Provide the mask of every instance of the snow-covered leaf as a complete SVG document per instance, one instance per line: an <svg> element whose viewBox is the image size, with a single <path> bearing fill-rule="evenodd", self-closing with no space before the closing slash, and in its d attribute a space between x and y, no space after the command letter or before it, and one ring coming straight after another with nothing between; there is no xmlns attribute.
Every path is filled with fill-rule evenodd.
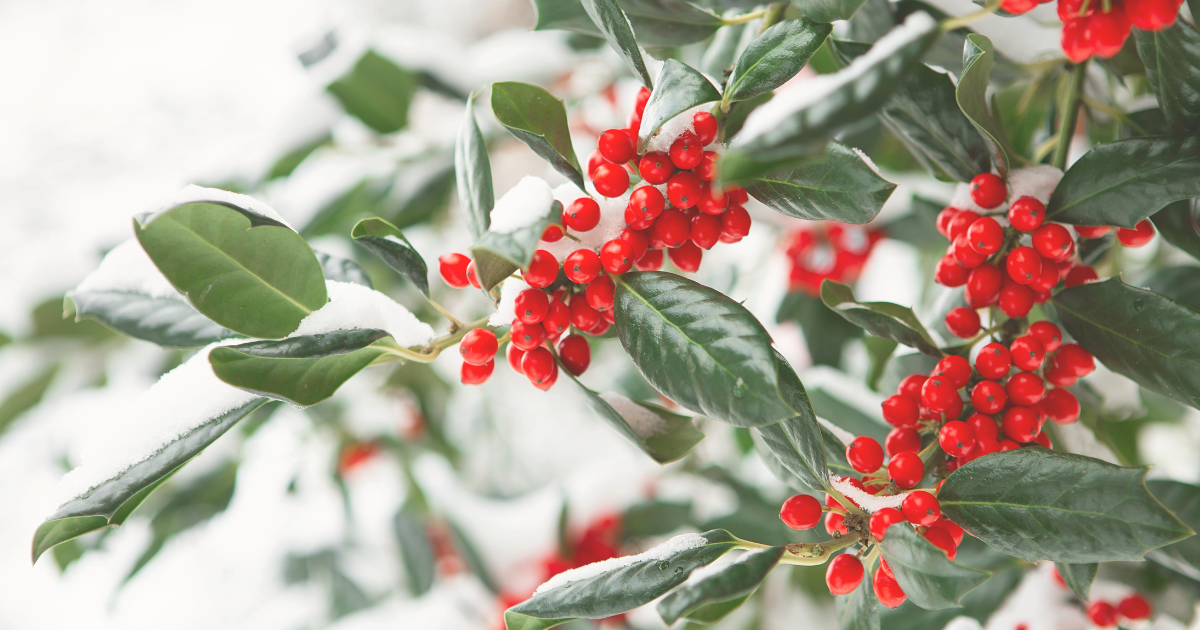
<svg viewBox="0 0 1200 630"><path fill-rule="evenodd" d="M657 609L664 622L671 624L681 618L707 623L714 623L725 617L744 602L763 582L779 562L785 551L784 547L772 547L750 552L716 571L674 590L659 602Z"/></svg>
<svg viewBox="0 0 1200 630"><path fill-rule="evenodd" d="M668 58L657 78L657 83L645 108L639 129L638 145L644 151L651 139L666 122L688 110L703 104L720 100L720 94L707 78L691 67L673 59Z"/></svg>

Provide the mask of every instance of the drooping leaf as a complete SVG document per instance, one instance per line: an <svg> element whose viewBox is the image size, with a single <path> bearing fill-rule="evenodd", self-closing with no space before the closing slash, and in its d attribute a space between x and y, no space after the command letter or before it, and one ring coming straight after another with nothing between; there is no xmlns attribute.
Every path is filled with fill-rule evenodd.
<svg viewBox="0 0 1200 630"><path fill-rule="evenodd" d="M428 280L428 269L423 259L399 229L381 218L369 218L361 221L352 229L351 236L356 242L376 255L390 268L405 277L420 291L428 297L429 293Z"/></svg>
<svg viewBox="0 0 1200 630"><path fill-rule="evenodd" d="M1195 27L1182 20L1177 20L1172 26L1160 31L1133 30L1137 50L1145 66L1146 77L1172 130L1177 132L1200 130L1200 34Z"/></svg>
<svg viewBox="0 0 1200 630"><path fill-rule="evenodd" d="M770 547L765 549L748 552L720 570L692 583L687 584L673 591L659 602L657 609L664 622L669 625L681 618L695 619L698 613L705 623L713 623L734 610L722 607L720 618L705 609L713 605L728 602L742 602L759 587L779 562L784 552L784 547Z"/></svg>
<svg viewBox="0 0 1200 630"><path fill-rule="evenodd" d="M201 314L181 295L177 298L153 296L130 290L112 291L69 291L65 299L64 310L69 316L73 311L75 320L92 319L131 337L166 347L199 347L227 338L237 336L237 334L217 324Z"/></svg>
<svg viewBox="0 0 1200 630"><path fill-rule="evenodd" d="M840 630L879 630L880 626L879 611L879 605L871 583L871 574L867 573L857 588L848 595L836 597L836 608Z"/></svg>
<svg viewBox="0 0 1200 630"><path fill-rule="evenodd" d="M863 328L875 336L896 341L915 348L928 355L941 357L942 353L911 309L887 302L858 302L850 286L827 279L822 283L821 296L826 306L833 310L849 321Z"/></svg>
<svg viewBox="0 0 1200 630"><path fill-rule="evenodd" d="M328 398L350 378L379 358L389 353L386 346L396 347L387 331L368 329L364 330L340 330L321 335L304 335L277 341L260 341L214 348L208 357L214 372L224 382L247 391L300 406L309 406Z"/></svg>
<svg viewBox="0 0 1200 630"><path fill-rule="evenodd" d="M793 322L800 326L810 356L814 365L840 366L844 347L853 340L863 337L862 329L844 319L825 306L820 299L801 291L787 293L783 300L776 315L776 323Z"/></svg>
<svg viewBox="0 0 1200 630"><path fill-rule="evenodd" d="M727 81L722 100L723 104L746 100L773 91L784 84L798 73L827 38L832 29L831 25L815 22L804 16L780 22L770 27L749 44L738 59Z"/></svg>
<svg viewBox="0 0 1200 630"><path fill-rule="evenodd" d="M505 626L510 630L543 630L576 618L599 619L622 613L650 602L684 582L692 570L710 563L734 547L737 540L722 530L712 530L701 535L705 542L700 545L671 553L655 554L622 567L609 570L596 575L537 592L529 599L505 611Z"/></svg>
<svg viewBox="0 0 1200 630"><path fill-rule="evenodd" d="M1172 203L1151 216L1151 220L1164 240L1179 248L1196 259L1200 259L1200 208L1195 200L1185 200Z"/></svg>
<svg viewBox="0 0 1200 630"><path fill-rule="evenodd" d="M357 284L370 288L374 288L369 277L364 269L352 260L338 257L323 252L315 251L316 256L322 268L324 277L328 280Z"/></svg>
<svg viewBox="0 0 1200 630"><path fill-rule="evenodd" d="M792 5L802 14L818 22L829 23L836 21L850 19L864 4L866 0L791 0Z"/></svg>
<svg viewBox="0 0 1200 630"><path fill-rule="evenodd" d="M936 547L906 523L898 523L888 528L882 543L882 552L897 581L909 599L916 605L929 610L959 607L963 596L990 579L990 572L951 562L944 551Z"/></svg>
<svg viewBox="0 0 1200 630"><path fill-rule="evenodd" d="M1132 138L1099 145L1090 150L1069 168L1047 204L1047 219L1079 225L1111 225L1132 228L1141 220L1176 201L1200 197L1200 135L1194 134Z"/></svg>
<svg viewBox="0 0 1200 630"><path fill-rule="evenodd" d="M751 196L776 211L787 216L809 220L832 220L847 223L864 224L874 219L897 186L882 178L874 164L868 162L864 155L836 141L830 141L823 156L794 165L778 168L745 180L742 185Z"/></svg>
<svg viewBox="0 0 1200 630"><path fill-rule="evenodd" d="M368 49L349 72L330 84L327 89L339 100L346 111L380 133L390 133L405 127L408 121L408 111L413 96L419 84L417 76L375 52Z"/></svg>
<svg viewBox="0 0 1200 630"><path fill-rule="evenodd" d="M841 443L831 436L826 437L827 430L819 425L803 385L793 370L779 353L775 352L776 359L780 366L780 391L792 408L797 410L796 415L771 425L757 427L756 432L762 442L755 442L770 451L762 454L764 460L773 459L798 480L800 485L813 491L820 491L830 488L828 470L831 464L828 449L838 449Z"/></svg>
<svg viewBox="0 0 1200 630"><path fill-rule="evenodd" d="M630 22L637 40L642 46L657 47L671 47L693 43L707 39L723 24L718 16L682 0L621 0L620 5ZM599 36L603 35L587 14L580 0L532 0L538 17L533 30L564 29Z"/></svg>
<svg viewBox="0 0 1200 630"><path fill-rule="evenodd" d="M264 219L251 219L247 209L211 202L192 202L150 215L142 215L134 219L134 233L154 263L173 286L185 294L196 309L216 323L232 331L258 338L282 338L294 330L303 318L326 303L327 297L321 266L309 245L294 230Z"/></svg>
<svg viewBox="0 0 1200 630"><path fill-rule="evenodd" d="M1200 488L1194 485L1166 479L1147 480L1147 486L1152 493L1183 522L1195 531L1200 531ZM1181 541L1146 553L1146 558L1193 580L1200 581L1200 537L1193 536Z"/></svg>
<svg viewBox="0 0 1200 630"><path fill-rule="evenodd" d="M430 589L435 577L435 555L419 514L410 505L404 505L393 518L393 530L401 553L410 593L416 598Z"/></svg>
<svg viewBox="0 0 1200 630"><path fill-rule="evenodd" d="M1108 368L1131 379L1146 388L1200 409L1200 313L1157 293L1125 284L1118 277L1107 280L1069 288L1054 296L1052 302L1066 331Z"/></svg>
<svg viewBox="0 0 1200 630"><path fill-rule="evenodd" d="M1017 157L996 112L990 111L987 93L990 73L995 64L994 47L988 38L974 33L967 35L963 52L963 69L955 91L957 102L962 111L975 127L990 151L993 163L1002 177L1006 177L1010 169L1015 167L1014 161Z"/></svg>
<svg viewBox="0 0 1200 630"><path fill-rule="evenodd" d="M654 79L648 71L641 51L635 39L631 24L616 0L582 0L583 6L588 15L610 45L648 89L654 89Z"/></svg>
<svg viewBox="0 0 1200 630"><path fill-rule="evenodd" d="M646 105L641 121L639 136L639 146L643 151L650 139L666 122L685 111L702 104L720 100L721 95L708 79L691 67L673 59L668 58L657 78L657 84Z"/></svg>
<svg viewBox="0 0 1200 630"><path fill-rule="evenodd" d="M463 210L472 235L476 240L486 232L490 224L490 214L495 202L491 168L486 143L478 126L474 113L475 94L471 94L467 99L464 120L460 127L455 145L454 164L459 203Z"/></svg>
<svg viewBox="0 0 1200 630"><path fill-rule="evenodd" d="M494 115L516 138L524 143L582 190L586 188L580 166L572 145L565 107L562 101L538 86L517 82L498 82L491 85L491 104Z"/></svg>
<svg viewBox="0 0 1200 630"><path fill-rule="evenodd" d="M1077 595L1085 601L1089 601L1090 588L1098 570L1098 563L1076 564L1058 562L1056 566L1057 571L1069 588Z"/></svg>
<svg viewBox="0 0 1200 630"><path fill-rule="evenodd" d="M533 224L508 233L502 233L489 230L471 247L477 277L484 291L489 291L515 271L529 266L545 228L561 214L562 204L555 200L544 217Z"/></svg>
<svg viewBox="0 0 1200 630"><path fill-rule="evenodd" d="M992 454L963 465L946 479L938 495L943 514L989 545L1005 553L1032 562L1044 559L1069 563L1082 563L1140 560L1147 551L1187 538L1193 533L1147 491L1144 481L1146 468L1124 468L1092 458L1034 447L1017 450Z"/></svg>
<svg viewBox="0 0 1200 630"><path fill-rule="evenodd" d="M773 352L769 335L751 313L735 301L712 289L671 273L661 272L635 272L617 278L615 313L616 328L622 344L646 380L665 396L686 408L737 426L750 427L771 424L799 413L782 394L780 365Z"/></svg>

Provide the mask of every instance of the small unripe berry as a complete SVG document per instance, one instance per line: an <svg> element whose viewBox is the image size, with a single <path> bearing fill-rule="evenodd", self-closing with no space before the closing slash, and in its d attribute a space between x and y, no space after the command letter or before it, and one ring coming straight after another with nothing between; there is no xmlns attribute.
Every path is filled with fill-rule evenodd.
<svg viewBox="0 0 1200 630"><path fill-rule="evenodd" d="M822 506L816 498L806 494L799 494L791 497L785 501L780 511L780 518L790 529L805 530L815 527L820 521L822 514Z"/></svg>
<svg viewBox="0 0 1200 630"><path fill-rule="evenodd" d="M860 560L856 557L847 553L842 553L834 558L829 565L826 576L826 583L831 593L835 595L845 595L854 591L862 581L864 574L864 570Z"/></svg>

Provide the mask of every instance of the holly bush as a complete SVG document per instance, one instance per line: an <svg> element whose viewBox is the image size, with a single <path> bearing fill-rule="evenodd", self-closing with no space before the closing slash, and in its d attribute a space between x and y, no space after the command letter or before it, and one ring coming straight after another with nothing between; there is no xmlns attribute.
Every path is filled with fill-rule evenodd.
<svg viewBox="0 0 1200 630"><path fill-rule="evenodd" d="M685 459L703 438L698 418L721 422L795 493L783 502L763 498L718 468L708 471L763 509L702 532L683 533L636 555L617 556L606 524L574 546L581 561L555 567L532 595L512 598L503 621L512 630L549 628L576 619L605 619L654 602L663 622L715 623L745 603L780 565L821 566L843 628L937 627L959 613L985 620L1015 587L1013 572L1047 560L1096 625L1136 622L1153 614L1146 595L1090 600L1089 587L1104 562L1136 589L1197 591L1196 486L1164 479L1147 480L1126 432L1113 427L1088 377L1101 365L1168 405L1200 408L1200 326L1196 266L1169 264L1200 255L1194 198L1200 197L1200 32L1173 0L1058 1L1065 57L1022 66L1006 58L969 26L984 14L1025 14L1037 3L1007 0L955 18L917 0L798 0L761 5L753 0L534 0L538 29L565 29L609 45L641 85L624 126L603 131L590 158L582 162L573 145L569 106L544 87L506 80L469 95L452 157L423 191L444 200L454 186L470 252L422 252L403 234L421 208L364 217L385 196L365 185L298 230L254 197L198 186L133 220L134 237L66 298L67 313L167 348L203 348L152 389L141 413L171 415L171 424L126 460L73 472L73 494L34 533L33 557L96 530L119 525L182 466L270 400L305 408L325 401L358 373L374 366L427 364L457 346L463 384L487 387L498 355L540 391L563 386L630 444L661 465ZM861 338L871 357L865 385L884 394L877 422L821 390L809 392L759 320L739 300L687 277L753 229L749 207L814 222L781 245L794 265L778 319L800 321L813 362L839 366L845 344ZM929 278L946 289L933 317L919 318L912 305L859 301L851 285L884 235L938 253ZM370 52L329 89L350 113L382 135L404 128L412 90L438 85ZM546 162L563 185L529 176L497 199L482 109ZM584 385L594 344L619 345L658 398L652 403ZM915 197L909 216L870 225L897 189L884 173L918 169L959 189L948 206ZM337 232L348 235L426 319L448 322L443 335L372 285L371 275L353 260L315 252L305 238ZM456 291L478 292L496 311L473 321L458 318L434 298ZM643 516L656 536L699 522L659 506ZM1172 248L1151 261L1126 253L1158 235ZM371 457L380 445L358 444L342 453L343 470ZM1158 106L1129 112L1130 94L1154 97ZM414 560L411 579L428 589L429 569ZM280 160L285 176L315 145ZM1078 445L1081 429L1113 457ZM430 281L428 256L436 256L439 280ZM400 514L397 531L421 530Z"/></svg>

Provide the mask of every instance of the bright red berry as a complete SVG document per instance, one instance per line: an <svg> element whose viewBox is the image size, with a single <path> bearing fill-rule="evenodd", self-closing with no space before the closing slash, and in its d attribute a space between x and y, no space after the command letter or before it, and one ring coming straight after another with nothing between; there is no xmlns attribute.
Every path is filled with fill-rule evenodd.
<svg viewBox="0 0 1200 630"><path fill-rule="evenodd" d="M659 185L666 183L675 172L675 168L668 155L662 152L651 152L644 155L639 164L639 172L641 176L648 184Z"/></svg>
<svg viewBox="0 0 1200 630"><path fill-rule="evenodd" d="M989 264L983 264L971 270L966 282L966 287L964 291L964 296L971 308L982 308L995 303L1003 283L1003 274L996 266Z"/></svg>
<svg viewBox="0 0 1200 630"><path fill-rule="evenodd" d="M568 254L564 262L564 272L568 279L577 284L583 285L589 283L601 273L601 262L598 254L589 249L579 249Z"/></svg>
<svg viewBox="0 0 1200 630"><path fill-rule="evenodd" d="M953 220L961 210L953 207L946 207L936 216L936 225L939 232L948 239L950 239L950 225Z"/></svg>
<svg viewBox="0 0 1200 630"><path fill-rule="evenodd" d="M868 522L869 528L874 538L878 541L882 541L888 528L893 524L905 522L906 519L903 513L899 509L887 507L879 510L872 514Z"/></svg>
<svg viewBox="0 0 1200 630"><path fill-rule="evenodd" d="M872 584L876 597L881 604L889 608L896 608L906 601L906 594L900 586L893 575L889 572L884 570L882 566L875 571L872 581Z"/></svg>
<svg viewBox="0 0 1200 630"><path fill-rule="evenodd" d="M563 237L564 233L562 227L557 224L551 224L546 227L541 236L541 240L547 242L557 242Z"/></svg>
<svg viewBox="0 0 1200 630"><path fill-rule="evenodd" d="M1027 316L1033 306L1034 296L1029 288L1021 284L1013 283L1001 287L998 303L1002 311L1011 318L1021 318Z"/></svg>
<svg viewBox="0 0 1200 630"><path fill-rule="evenodd" d="M1048 292L1055 287L1059 283L1060 277L1057 264L1050 260L1043 258L1041 272L1038 278L1027 286L1036 293Z"/></svg>
<svg viewBox="0 0 1200 630"><path fill-rule="evenodd" d="M1022 406L1031 406L1037 404L1042 398L1045 392L1045 385L1041 377L1029 372L1019 372L1011 376L1006 385L1006 391L1010 403Z"/></svg>
<svg viewBox="0 0 1200 630"><path fill-rule="evenodd" d="M603 155L603 153L597 148L589 157L587 167L587 171L589 179L595 171L600 165L610 163Z"/></svg>
<svg viewBox="0 0 1200 630"><path fill-rule="evenodd" d="M603 245L599 254L602 267L611 274L623 274L631 269L635 260L633 253L633 247L625 240L618 238L609 241Z"/></svg>
<svg viewBox="0 0 1200 630"><path fill-rule="evenodd" d="M1148 619L1152 613L1152 606L1144 597L1139 594L1133 594L1121 600L1117 607L1119 614L1127 619L1134 620Z"/></svg>
<svg viewBox="0 0 1200 630"><path fill-rule="evenodd" d="M649 235L643 230L638 230L627 227L622 232L619 238L630 244L632 255L634 261L644 255L649 246Z"/></svg>
<svg viewBox="0 0 1200 630"><path fill-rule="evenodd" d="M958 212L951 218L947 227L949 240L954 241L960 236L967 234L971 226L980 219L980 215L973 211L969 210L963 210Z"/></svg>
<svg viewBox="0 0 1200 630"><path fill-rule="evenodd" d="M557 365L552 354L547 348L540 346L526 352L522 360L522 370L526 377L536 386L544 385L548 383L553 383L557 376Z"/></svg>
<svg viewBox="0 0 1200 630"><path fill-rule="evenodd" d="M923 386L921 399L924 407L936 412L943 412L953 407L952 401L959 397L957 388L948 377L935 376L928 379Z"/></svg>
<svg viewBox="0 0 1200 630"><path fill-rule="evenodd" d="M636 97L634 111L640 116L643 112L651 96L651 91L645 87L641 87Z"/></svg>
<svg viewBox="0 0 1200 630"><path fill-rule="evenodd" d="M864 570L860 560L856 557L847 553L842 553L831 561L827 570L826 583L831 593L835 595L845 595L855 590L862 581L864 574Z"/></svg>
<svg viewBox="0 0 1200 630"><path fill-rule="evenodd" d="M1051 322L1043 320L1031 324L1028 331L1028 334L1039 341L1043 348L1044 352L1049 353L1057 350L1062 340L1062 335L1060 330L1056 325Z"/></svg>
<svg viewBox="0 0 1200 630"><path fill-rule="evenodd" d="M656 220L650 230L650 245L657 249L665 249L677 247L681 245L690 238L690 221L684 213L675 209L668 209Z"/></svg>
<svg viewBox="0 0 1200 630"><path fill-rule="evenodd" d="M1052 223L1041 226L1032 234L1032 241L1033 247L1041 256L1057 261L1066 260L1074 251L1074 241L1069 231L1062 224Z"/></svg>
<svg viewBox="0 0 1200 630"><path fill-rule="evenodd" d="M1001 0L1000 4L1000 8L1011 14L1018 15L1026 13L1034 8L1038 5L1038 0Z"/></svg>
<svg viewBox="0 0 1200 630"><path fill-rule="evenodd" d="M995 414L1000 412L1007 402L1007 392L1001 384L993 380L984 380L976 384L972 390L971 395L972 406L978 411L985 414Z"/></svg>
<svg viewBox="0 0 1200 630"><path fill-rule="evenodd" d="M978 267L986 261L987 255L978 253L970 244L969 235L964 232L956 237L950 249L955 259L966 268L971 269Z"/></svg>
<svg viewBox="0 0 1200 630"><path fill-rule="evenodd" d="M609 276L601 275L586 285L585 296L589 305L601 313L609 311L613 308L615 296L615 285Z"/></svg>
<svg viewBox="0 0 1200 630"><path fill-rule="evenodd" d="M467 264L466 274L469 284L476 288L482 288L475 271L474 260Z"/></svg>
<svg viewBox="0 0 1200 630"><path fill-rule="evenodd" d="M938 283L948 287L957 287L967 283L971 270L963 266L951 255L948 254L940 259L935 268L935 279Z"/></svg>
<svg viewBox="0 0 1200 630"><path fill-rule="evenodd" d="M975 413L968 419L966 423L972 430L977 443L982 440L994 442L998 440L999 434L999 427L991 416L985 415L981 413Z"/></svg>
<svg viewBox="0 0 1200 630"><path fill-rule="evenodd" d="M825 519L825 530L831 535L845 534L848 533L848 527L844 524L844 515L834 512L827 512Z"/></svg>
<svg viewBox="0 0 1200 630"><path fill-rule="evenodd" d="M649 249L638 260L635 264L635 268L641 271L655 271L661 269L663 263L664 255L663 250L659 249Z"/></svg>
<svg viewBox="0 0 1200 630"><path fill-rule="evenodd" d="M525 351L518 348L510 342L506 347L506 359L511 369L515 372L523 375L523 371L521 366L521 362L524 356Z"/></svg>
<svg viewBox="0 0 1200 630"><path fill-rule="evenodd" d="M890 431L885 441L885 449L889 457L894 456L898 453L907 451L918 452L921 447L921 440L917 431L911 428L896 428Z"/></svg>
<svg viewBox="0 0 1200 630"><path fill-rule="evenodd" d="M587 369L590 363L590 346L586 338L577 334L565 336L557 345L559 357L563 364L570 373L576 376L583 374Z"/></svg>
<svg viewBox="0 0 1200 630"><path fill-rule="evenodd" d="M780 510L780 518L790 529L805 530L815 527L820 521L823 512L820 502L815 498L806 494L799 494L791 497L785 501Z"/></svg>
<svg viewBox="0 0 1200 630"><path fill-rule="evenodd" d="M1061 46L1067 58L1074 63L1079 63L1091 57L1095 50L1092 33L1088 26L1090 22L1090 16L1084 17L1073 17L1065 19L1061 34ZM1060 7L1064 4L1060 1Z"/></svg>
<svg viewBox="0 0 1200 630"><path fill-rule="evenodd" d="M1061 346L1058 351L1056 357L1057 364L1076 377L1086 376L1096 369L1093 355L1076 343L1069 343Z"/></svg>
<svg viewBox="0 0 1200 630"><path fill-rule="evenodd" d="M634 143L629 134L624 129L610 129L601 134L598 143L601 154L609 161L615 164L623 164L631 160L636 154Z"/></svg>
<svg viewBox="0 0 1200 630"><path fill-rule="evenodd" d="M564 303L557 300L552 300L548 307L547 313L541 323L546 332L547 338L557 338L561 333L565 332L571 323L570 308Z"/></svg>
<svg viewBox="0 0 1200 630"><path fill-rule="evenodd" d="M562 218L563 225L578 232L590 231L598 225L601 213L598 203L590 197L582 197L574 201L563 211Z"/></svg>
<svg viewBox="0 0 1200 630"><path fill-rule="evenodd" d="M727 208L725 212L720 215L722 230L722 235L721 240L728 243L737 242L749 234L751 223L751 218L746 210L741 205L732 205Z"/></svg>
<svg viewBox="0 0 1200 630"><path fill-rule="evenodd" d="M673 264L682 271L690 273L696 272L699 268L703 255L703 251L699 247L689 240L678 247L668 250L667 254Z"/></svg>
<svg viewBox="0 0 1200 630"><path fill-rule="evenodd" d="M986 379L997 380L1006 375L1011 367L1011 355L1008 349L1002 343L992 342L982 347L975 361L975 369Z"/></svg>
<svg viewBox="0 0 1200 630"><path fill-rule="evenodd" d="M702 182L700 189L700 194L699 201L697 205L700 211L707 215L718 215L724 212L728 204L728 196L720 187L716 187L708 182Z"/></svg>
<svg viewBox="0 0 1200 630"><path fill-rule="evenodd" d="M1045 350L1037 339L1029 335L1025 335L1014 340L1009 347L1013 365L1018 369L1027 372L1031 372L1039 369L1045 356Z"/></svg>
<svg viewBox="0 0 1200 630"><path fill-rule="evenodd" d="M1014 406L1008 408L1002 416L1001 425L1004 435L1016 442L1025 443L1033 441L1042 430L1036 414L1029 407Z"/></svg>
<svg viewBox="0 0 1200 630"><path fill-rule="evenodd" d="M467 332L460 344L460 354L465 362L474 365L481 366L491 361L498 350L498 343L494 332L485 328L476 328Z"/></svg>
<svg viewBox="0 0 1200 630"><path fill-rule="evenodd" d="M947 554L949 560L953 561L956 557L957 549L952 537L949 532L940 527L931 526L927 528L923 535L929 542Z"/></svg>
<svg viewBox="0 0 1200 630"><path fill-rule="evenodd" d="M719 158L719 154L713 151L705 151L700 164L693 170L701 181L710 182L716 179L717 173L716 163Z"/></svg>
<svg viewBox="0 0 1200 630"><path fill-rule="evenodd" d="M924 464L916 452L902 452L892 457L887 467L889 477L899 488L906 489L916 486L924 474Z"/></svg>
<svg viewBox="0 0 1200 630"><path fill-rule="evenodd" d="M1022 196L1011 203L1008 213L1008 217L1012 226L1021 232L1032 232L1042 225L1045 218L1045 206L1035 198L1028 196Z"/></svg>
<svg viewBox="0 0 1200 630"><path fill-rule="evenodd" d="M685 171L674 174L667 183L667 197L675 207L681 209L691 208L699 202L701 191L701 182L693 173Z"/></svg>
<svg viewBox="0 0 1200 630"><path fill-rule="evenodd" d="M545 317L549 309L550 301L544 290L530 288L522 291L516 298L514 302L514 308L517 320L530 325L540 323Z"/></svg>
<svg viewBox="0 0 1200 630"><path fill-rule="evenodd" d="M688 133L684 133L671 144L669 151L669 157L676 168L687 171L692 169L699 165L703 158L703 146L695 135Z"/></svg>
<svg viewBox="0 0 1200 630"><path fill-rule="evenodd" d="M691 219L690 226L690 240L699 247L706 249L713 247L718 242L721 232L721 224L719 219L713 216L706 214L699 214Z"/></svg>
<svg viewBox="0 0 1200 630"><path fill-rule="evenodd" d="M897 387L897 394L911 398L916 402L920 402L921 389L928 377L922 374L910 374L902 379Z"/></svg>
<svg viewBox="0 0 1200 630"><path fill-rule="evenodd" d="M582 331L589 331L596 327L602 319L601 313L589 305L585 295L577 294L571 298L570 307L571 324L576 328Z"/></svg>
<svg viewBox="0 0 1200 630"><path fill-rule="evenodd" d="M1076 231L1081 238L1093 239L1102 237L1109 232L1111 226L1091 226L1075 225L1074 227Z"/></svg>
<svg viewBox="0 0 1200 630"><path fill-rule="evenodd" d="M653 221L664 211L666 203L665 198L659 190L652 186L639 186L631 195L626 209L631 209L641 218L647 221Z"/></svg>
<svg viewBox="0 0 1200 630"><path fill-rule="evenodd" d="M1100 627L1111 627L1116 625L1116 617L1117 609L1111 604L1104 601L1095 601L1090 604L1087 609L1087 614L1092 623Z"/></svg>
<svg viewBox="0 0 1200 630"><path fill-rule="evenodd" d="M622 166L614 164L600 164L592 174L592 180L597 192L606 197L612 198L621 196L627 191L630 183L629 174Z"/></svg>
<svg viewBox="0 0 1200 630"><path fill-rule="evenodd" d="M1008 193L1006 184L999 176L991 173L983 173L974 177L969 184L969 190L972 200L979 206L986 209L996 208L1004 202Z"/></svg>
<svg viewBox="0 0 1200 630"><path fill-rule="evenodd" d="M475 365L465 362L461 363L460 376L460 380L463 385L478 385L486 382L494 370L494 360L490 360L486 363L481 365Z"/></svg>
<svg viewBox="0 0 1200 630"><path fill-rule="evenodd" d="M1127 247L1139 247L1143 246L1151 241L1157 232L1149 219L1142 219L1133 229L1123 228L1117 228L1117 238L1120 243Z"/></svg>
<svg viewBox="0 0 1200 630"><path fill-rule="evenodd" d="M972 427L966 423L956 420L945 423L938 433L939 444L947 454L957 457L963 457L970 453L975 445L975 436Z"/></svg>
<svg viewBox="0 0 1200 630"><path fill-rule="evenodd" d="M1071 287L1088 283L1098 279L1098 274L1094 269L1086 265L1075 265L1069 271L1064 281L1065 287Z"/></svg>
<svg viewBox="0 0 1200 630"><path fill-rule="evenodd" d="M934 524L941 516L940 505L937 499L927 491L916 491L908 494L902 503L902 512L907 521L917 526L925 527Z"/></svg>
<svg viewBox="0 0 1200 630"><path fill-rule="evenodd" d="M545 329L539 324L525 324L519 321L515 321L510 328L511 342L512 344L523 350L528 351L538 346L545 339L546 333Z"/></svg>
<svg viewBox="0 0 1200 630"><path fill-rule="evenodd" d="M957 337L962 338L968 338L977 334L981 327L980 318L978 312L974 309L964 307L960 307L951 310L945 317L945 323L948 330Z"/></svg>
<svg viewBox="0 0 1200 630"><path fill-rule="evenodd" d="M559 264L556 258L546 250L536 250L527 269L523 274L523 280L533 288L544 288L550 285L558 278Z"/></svg>
<svg viewBox="0 0 1200 630"><path fill-rule="evenodd" d="M847 460L856 471L866 474L874 472L882 466L884 458L884 453L882 448L876 440L867 436L858 436L847 446L846 453Z"/></svg>
<svg viewBox="0 0 1200 630"><path fill-rule="evenodd" d="M1057 388L1046 392L1039 404L1041 408L1049 419L1058 424L1069 424L1078 420L1081 412L1080 404L1073 394L1065 389Z"/></svg>
<svg viewBox="0 0 1200 630"><path fill-rule="evenodd" d="M1027 285L1037 281L1041 274L1042 262L1041 256L1032 247L1021 246L1013 249L1006 258L1006 267L1009 277L1014 281L1023 285Z"/></svg>
<svg viewBox="0 0 1200 630"><path fill-rule="evenodd" d="M882 413L886 421L895 428L915 428L919 422L919 403L909 396L893 395L884 400L882 404Z"/></svg>
<svg viewBox="0 0 1200 630"><path fill-rule="evenodd" d="M471 259L464 255L456 253L450 253L439 257L439 272L446 284L454 288L465 288L469 283L467 276L467 267L471 263Z"/></svg>
<svg viewBox="0 0 1200 630"><path fill-rule="evenodd" d="M1004 239L1003 229L997 221L990 217L982 217L971 225L967 232L968 241L971 247L980 254L989 256L999 250Z"/></svg>
<svg viewBox="0 0 1200 630"><path fill-rule="evenodd" d="M713 142L716 138L718 131L718 122L714 116L707 112L698 112L693 117L693 126L698 137L703 145L707 145Z"/></svg>
<svg viewBox="0 0 1200 630"><path fill-rule="evenodd" d="M968 383L971 373L971 367L969 362L965 358L956 355L952 355L943 358L936 365L932 375L939 376L944 376L949 379L952 385L956 388L962 388Z"/></svg>

